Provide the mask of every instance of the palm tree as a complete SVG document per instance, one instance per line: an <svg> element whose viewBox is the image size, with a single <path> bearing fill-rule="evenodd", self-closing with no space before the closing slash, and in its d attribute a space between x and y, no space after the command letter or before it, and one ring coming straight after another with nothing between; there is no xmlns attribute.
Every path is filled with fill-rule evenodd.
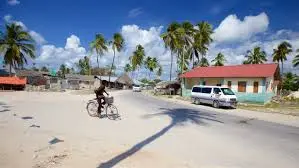
<svg viewBox="0 0 299 168"><path fill-rule="evenodd" d="M281 67L282 65L281 71L282 69L282 75L283 73L283 63L286 59L287 61L287 55L291 53L292 52L292 48L291 44L285 41L283 42L282 43L278 45L277 49L274 49L273 52L273 61L278 62L278 63L281 62Z"/></svg>
<svg viewBox="0 0 299 168"><path fill-rule="evenodd" d="M293 66L296 67L299 65L299 49L297 49L296 52L298 52L298 55L295 56L292 62L293 62Z"/></svg>
<svg viewBox="0 0 299 168"><path fill-rule="evenodd" d="M6 30L5 34L1 33L0 34L0 52L4 57L4 63L10 65L10 76L11 74L11 70L12 66L23 66L25 62L27 65L27 61L26 56L28 56L31 58L35 58L35 43L33 39L30 34L26 31L25 32L21 26L14 23L12 23L6 25Z"/></svg>
<svg viewBox="0 0 299 168"><path fill-rule="evenodd" d="M113 59L109 75L109 82L110 84L110 80L112 69L114 65L115 55L116 51L118 52L122 51L121 50L124 46L124 40L121 34L119 33L115 33L113 36L113 40L109 42L111 43L109 44L112 44L113 53L114 53Z"/></svg>
<svg viewBox="0 0 299 168"><path fill-rule="evenodd" d="M205 56L208 50L208 47L213 40L211 37L211 36L213 32L212 27L208 22L203 21L197 24L198 30L194 37L194 46L195 50L196 50L201 54L202 58ZM200 62L202 62L201 60Z"/></svg>
<svg viewBox="0 0 299 168"><path fill-rule="evenodd" d="M158 65L157 71L156 74L159 78L161 77L162 73L163 70L161 65Z"/></svg>
<svg viewBox="0 0 299 168"><path fill-rule="evenodd" d="M170 73L170 82L172 79L172 73L173 57L173 53L176 53L179 46L179 41L177 37L178 33L177 34L177 29L182 26L178 23L176 22L172 22L168 27L166 32L161 35L162 40L163 39L166 48L170 49L171 53Z"/></svg>
<svg viewBox="0 0 299 168"><path fill-rule="evenodd" d="M247 55L244 57L248 59L244 61L243 64L263 64L266 60L267 62L266 56L266 52L262 50L261 49L260 47L256 47L252 50L254 51L247 51Z"/></svg>
<svg viewBox="0 0 299 168"><path fill-rule="evenodd" d="M62 64L59 69L59 70L61 73L61 77L63 77L64 79L65 75L66 73L67 75L67 68L65 64Z"/></svg>
<svg viewBox="0 0 299 168"><path fill-rule="evenodd" d="M136 50L134 51L132 56L130 57L133 71L135 71L137 69L139 70L141 66L142 66L144 62L145 52L143 46L139 44L139 45L136 46Z"/></svg>
<svg viewBox="0 0 299 168"><path fill-rule="evenodd" d="M98 57L99 55L101 56L105 54L103 53L108 51L107 45L106 45L107 43L105 39L102 34L96 34L94 41L91 42L90 45L91 50L95 50L97 54L97 64L99 69L99 61Z"/></svg>
<svg viewBox="0 0 299 168"><path fill-rule="evenodd" d="M132 66L130 64L126 64L124 68L124 71L127 72L127 73L132 71Z"/></svg>
<svg viewBox="0 0 299 168"><path fill-rule="evenodd" d="M86 75L89 74L89 73L91 69L90 62L89 63L89 59L86 55L84 58L79 60L77 64L76 62L76 65L80 71L78 72L82 75Z"/></svg>
<svg viewBox="0 0 299 168"><path fill-rule="evenodd" d="M224 62L226 62L225 56L220 52L221 53L218 53L214 60L211 61L214 62L214 66L223 66L224 64Z"/></svg>
<svg viewBox="0 0 299 168"><path fill-rule="evenodd" d="M44 65L41 69L41 71L45 72L49 72L48 68L45 66Z"/></svg>
<svg viewBox="0 0 299 168"><path fill-rule="evenodd" d="M206 57L202 57L199 63L197 64L201 67L208 67L209 66L209 62Z"/></svg>

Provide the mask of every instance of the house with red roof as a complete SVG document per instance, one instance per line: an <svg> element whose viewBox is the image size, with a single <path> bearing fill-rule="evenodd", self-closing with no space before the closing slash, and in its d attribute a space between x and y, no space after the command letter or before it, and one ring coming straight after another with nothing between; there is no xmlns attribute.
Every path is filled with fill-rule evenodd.
<svg viewBox="0 0 299 168"><path fill-rule="evenodd" d="M251 102L264 103L270 100L277 93L277 89L280 79L280 75L279 68L278 64L272 63L268 64L256 64L236 65L222 66L200 67L195 68L181 75L183 96L191 96L191 90L194 85L203 85L222 86L231 88L237 96L239 102Z"/></svg>

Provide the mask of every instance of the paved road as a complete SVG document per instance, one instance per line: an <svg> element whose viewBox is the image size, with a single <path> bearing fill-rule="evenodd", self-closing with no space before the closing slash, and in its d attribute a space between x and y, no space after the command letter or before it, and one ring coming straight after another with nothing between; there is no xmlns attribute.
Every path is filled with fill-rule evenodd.
<svg viewBox="0 0 299 168"><path fill-rule="evenodd" d="M123 103L128 105L134 111L139 111L140 115L145 115L144 119L156 119L163 118L165 125L158 134L153 134L154 138L146 141L151 141L140 145L143 147L155 141L156 144L160 142L164 145L157 145L159 149L165 151L169 154L173 154L186 162L186 165L198 167L252 167L279 167L298 168L299 162L299 128L246 118L210 111L201 110L200 109L164 101L137 93L126 92L119 97Z"/></svg>

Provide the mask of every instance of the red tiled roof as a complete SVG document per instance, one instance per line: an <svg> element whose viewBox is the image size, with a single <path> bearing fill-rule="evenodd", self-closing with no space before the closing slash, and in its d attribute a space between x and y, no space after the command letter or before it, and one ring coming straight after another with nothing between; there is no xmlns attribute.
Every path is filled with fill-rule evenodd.
<svg viewBox="0 0 299 168"><path fill-rule="evenodd" d="M270 64L251 64L241 65L221 66L203 67L199 67L191 70L185 73L180 76L182 78L205 77L268 77L273 76L276 71L278 67L278 64L272 63Z"/></svg>
<svg viewBox="0 0 299 168"><path fill-rule="evenodd" d="M20 85L25 85L27 81L27 80L26 78L10 77L0 77L0 84L5 84Z"/></svg>

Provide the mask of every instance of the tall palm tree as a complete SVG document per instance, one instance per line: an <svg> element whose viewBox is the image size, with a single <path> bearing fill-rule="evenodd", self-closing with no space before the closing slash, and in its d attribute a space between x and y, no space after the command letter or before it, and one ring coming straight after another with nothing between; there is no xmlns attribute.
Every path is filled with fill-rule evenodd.
<svg viewBox="0 0 299 168"><path fill-rule="evenodd" d="M145 52L143 46L139 44L139 45L136 46L136 50L133 52L133 56L131 58L132 67L134 71L137 69L139 70L142 65L143 65L145 56Z"/></svg>
<svg viewBox="0 0 299 168"><path fill-rule="evenodd" d="M261 49L260 47L256 47L252 50L254 51L247 51L247 55L244 57L247 58L243 63L244 64L263 64L266 60L267 62L266 56L266 52L262 50Z"/></svg>
<svg viewBox="0 0 299 168"><path fill-rule="evenodd" d="M173 58L173 54L177 52L177 48L179 47L179 41L177 37L178 35L177 29L182 26L180 24L176 22L172 22L168 27L166 32L161 35L162 40L163 39L166 48L170 49L171 53L170 73L170 82L172 79L172 74Z"/></svg>
<svg viewBox="0 0 299 168"><path fill-rule="evenodd" d="M285 41L283 42L282 43L278 45L277 49L274 49L273 52L273 61L278 62L278 63L281 62L281 67L282 65L281 71L282 69L282 75L283 73L283 63L286 59L287 61L287 55L291 53L292 52L292 48L291 44Z"/></svg>
<svg viewBox="0 0 299 168"><path fill-rule="evenodd" d="M127 72L127 73L132 71L132 66L130 64L126 64L124 68L124 71Z"/></svg>
<svg viewBox="0 0 299 168"><path fill-rule="evenodd" d="M194 37L194 44L197 51L201 54L202 58L205 56L208 50L208 47L213 40L211 37L212 33L213 33L212 26L207 22L203 21L197 24L198 30Z"/></svg>
<svg viewBox="0 0 299 168"><path fill-rule="evenodd" d="M110 79L113 66L114 66L115 54L116 50L118 52L122 51L121 50L124 46L124 39L120 33L116 33L113 35L113 39L114 40L110 41L110 43L112 46L113 52L114 54L112 63L109 75L109 82L110 84Z"/></svg>
<svg viewBox="0 0 299 168"><path fill-rule="evenodd" d="M214 62L214 66L223 66L224 64L224 62L226 62L225 56L220 52L221 53L218 53L216 57L214 57L216 58L211 61Z"/></svg>
<svg viewBox="0 0 299 168"><path fill-rule="evenodd" d="M79 72L82 76L83 75L88 75L91 69L89 58L86 56L84 58L79 60L78 63L76 63L77 68L78 66Z"/></svg>
<svg viewBox="0 0 299 168"><path fill-rule="evenodd" d="M28 56L31 58L35 58L35 43L33 39L30 34L21 27L21 26L14 23L12 23L6 25L6 31L4 34L0 32L0 54L4 55L4 63L10 65L10 76L11 74L11 70L12 66L23 66L25 62L27 65L27 61L26 56Z"/></svg>
<svg viewBox="0 0 299 168"><path fill-rule="evenodd" d="M99 55L101 56L105 54L103 53L108 51L107 43L103 35L101 34L96 34L94 41L91 42L90 45L91 50L95 50L97 54L97 64L99 69L99 61L98 57Z"/></svg>
<svg viewBox="0 0 299 168"><path fill-rule="evenodd" d="M201 67L208 67L209 66L209 62L206 57L202 57L199 63L197 64Z"/></svg>
<svg viewBox="0 0 299 168"><path fill-rule="evenodd" d="M159 63L157 70L156 75L160 78L162 74L162 72L163 70L161 65Z"/></svg>
<svg viewBox="0 0 299 168"><path fill-rule="evenodd" d="M296 52L298 52L298 55L295 56L292 62L293 62L293 66L296 67L299 65L299 49L297 49Z"/></svg>

